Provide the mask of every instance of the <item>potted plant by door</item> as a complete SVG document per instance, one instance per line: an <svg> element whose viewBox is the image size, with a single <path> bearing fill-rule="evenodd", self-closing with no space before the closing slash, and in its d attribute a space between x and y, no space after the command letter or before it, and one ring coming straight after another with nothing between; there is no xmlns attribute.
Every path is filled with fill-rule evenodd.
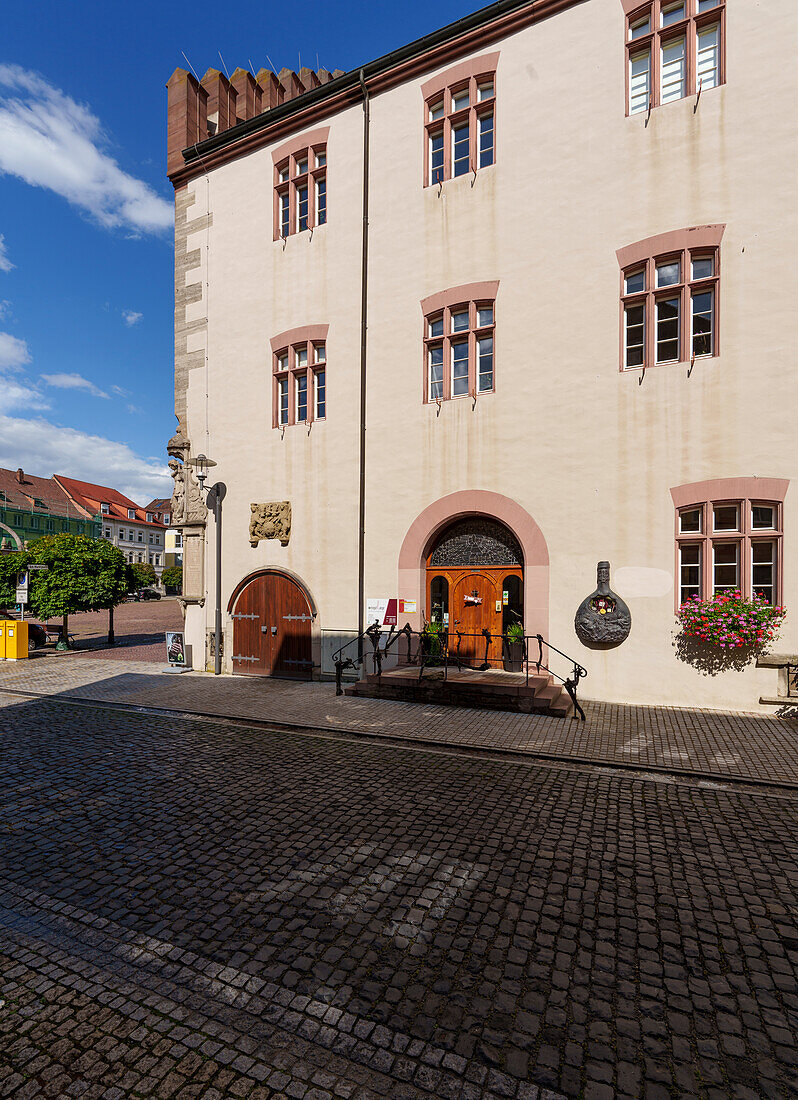
<svg viewBox="0 0 798 1100"><path fill-rule="evenodd" d="M508 624L504 638L504 667L506 671L518 672L522 671L524 655L524 628L519 622Z"/></svg>

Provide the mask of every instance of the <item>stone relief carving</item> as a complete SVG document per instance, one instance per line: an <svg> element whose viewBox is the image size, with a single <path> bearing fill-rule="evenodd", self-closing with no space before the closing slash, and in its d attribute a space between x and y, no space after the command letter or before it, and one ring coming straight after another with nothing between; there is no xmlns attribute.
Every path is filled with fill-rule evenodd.
<svg viewBox="0 0 798 1100"><path fill-rule="evenodd" d="M262 539L278 539L283 546L287 545L290 539L291 523L291 504L288 500L283 502L252 503L249 536L250 545L254 547Z"/></svg>
<svg viewBox="0 0 798 1100"><path fill-rule="evenodd" d="M190 449L190 444L183 432L182 426L179 422L175 433L167 444L167 453L173 458L183 460Z"/></svg>
<svg viewBox="0 0 798 1100"><path fill-rule="evenodd" d="M628 637L631 629L631 614L625 602L611 590L609 585L610 563L605 560L597 564L597 589L583 601L576 612L574 624L577 635L585 645L618 645Z"/></svg>
<svg viewBox="0 0 798 1100"><path fill-rule="evenodd" d="M168 463L171 475L174 481L174 488L172 498L172 525L179 526L188 523L204 523L207 516L207 508L200 488L192 469L172 459Z"/></svg>

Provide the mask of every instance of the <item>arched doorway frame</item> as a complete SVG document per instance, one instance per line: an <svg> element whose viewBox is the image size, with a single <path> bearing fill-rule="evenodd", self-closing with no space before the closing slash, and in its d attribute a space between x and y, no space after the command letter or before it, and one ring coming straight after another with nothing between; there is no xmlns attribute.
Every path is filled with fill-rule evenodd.
<svg viewBox="0 0 798 1100"><path fill-rule="evenodd" d="M423 510L410 526L401 546L398 563L398 593L401 598L416 600L419 610L418 623L426 605L426 560L434 541L441 531L455 520L471 516L497 520L509 528L520 542L524 560L524 618L526 633L539 633L548 638L549 622L549 555L545 538L540 528L530 514L511 498L487 490L464 490L442 497Z"/></svg>
<svg viewBox="0 0 798 1100"><path fill-rule="evenodd" d="M280 567L265 566L257 569L244 576L234 587L227 603L225 633L226 668L232 672L233 614L237 600L249 583L257 578L270 575L281 576L295 583L307 600L313 619L311 625L311 653L313 664L312 679L319 679L321 671L321 631L318 607L311 591L305 581L293 571Z"/></svg>

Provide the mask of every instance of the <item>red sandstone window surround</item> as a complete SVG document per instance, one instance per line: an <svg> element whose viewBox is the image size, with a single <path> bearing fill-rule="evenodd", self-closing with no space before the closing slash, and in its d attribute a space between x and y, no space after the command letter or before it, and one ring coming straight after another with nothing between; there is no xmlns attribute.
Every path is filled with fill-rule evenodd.
<svg viewBox="0 0 798 1100"><path fill-rule="evenodd" d="M738 591L748 598L758 594L773 606L781 602L783 546L783 501L790 482L781 479L742 478L723 479L684 486L670 490L675 504L676 572L676 608L694 596L704 599L723 591Z"/></svg>
<svg viewBox="0 0 798 1100"><path fill-rule="evenodd" d="M285 240L288 236L324 225L327 220L327 145L329 126L296 137L273 152L274 172L274 240Z"/></svg>
<svg viewBox="0 0 798 1100"><path fill-rule="evenodd" d="M622 0L626 18L626 110L628 115L645 112L655 107L709 90L725 83L725 0L651 0L641 3L636 0Z"/></svg>
<svg viewBox="0 0 798 1100"><path fill-rule="evenodd" d="M423 85L425 139L424 186L437 185L451 178L467 174L492 165L496 156L496 74L499 52L468 60L437 76Z"/></svg>
<svg viewBox="0 0 798 1100"><path fill-rule="evenodd" d="M497 281L457 286L422 300L423 323L424 403L434 403L460 397L475 397L495 390L495 334Z"/></svg>
<svg viewBox="0 0 798 1100"><path fill-rule="evenodd" d="M658 235L617 251L621 273L621 370L633 370L670 363L691 362L698 358L710 358L719 355L719 333L720 245L725 225L708 225Z"/></svg>
<svg viewBox="0 0 798 1100"><path fill-rule="evenodd" d="M273 387L273 427L282 429L298 424L307 424L326 419L327 325L316 325L290 330L271 339Z"/></svg>

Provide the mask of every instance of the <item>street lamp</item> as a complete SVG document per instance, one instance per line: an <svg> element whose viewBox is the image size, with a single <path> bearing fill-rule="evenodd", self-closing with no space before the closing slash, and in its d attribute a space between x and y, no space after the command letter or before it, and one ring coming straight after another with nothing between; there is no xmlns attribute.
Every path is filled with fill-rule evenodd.
<svg viewBox="0 0 798 1100"><path fill-rule="evenodd" d="M216 530L216 576L214 638L214 675L221 675L221 660L222 614L221 610L222 586L221 557L221 537L222 503L227 490L223 482L218 482L206 490L205 483L210 469L216 466L216 462L200 453L195 458L186 460L186 464L196 470L196 477L202 492L206 494L207 504L213 511Z"/></svg>

